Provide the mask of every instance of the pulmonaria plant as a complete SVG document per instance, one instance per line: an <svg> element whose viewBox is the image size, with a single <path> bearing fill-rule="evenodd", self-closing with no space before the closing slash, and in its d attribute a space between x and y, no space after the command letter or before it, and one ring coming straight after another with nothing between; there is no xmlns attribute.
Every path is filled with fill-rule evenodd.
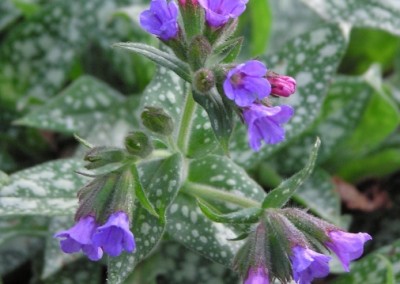
<svg viewBox="0 0 400 284"><path fill-rule="evenodd" d="M214 176L202 181L205 185L188 180L199 174L193 164L206 165L207 159L222 159L235 176L242 173L238 180L229 179L229 185L239 189L238 181L245 186L250 185L252 194L258 190L244 171L232 170L237 166L229 157L231 135L240 120L247 129L249 147L255 151L260 151L263 144L276 144L285 140L285 126L295 114L294 108L287 104L276 104L278 96L280 101L295 94L296 82L293 77L273 73L263 62L256 60L235 62L244 38L234 38L238 18L246 9L247 0L180 0L177 5L174 1L152 0L149 9L141 13L140 22L143 29L159 38L164 47L159 49L142 44L124 43L118 46L143 55L163 67L175 72L182 80L173 83L184 85L185 92L174 97L170 94L159 96L160 102L168 100L171 105L162 109L159 105L143 105L141 117L144 130L130 133L125 139L124 148L106 147L95 147L81 140L90 149L84 158L87 162L86 169L95 172L83 174L93 179L78 192L79 205L75 216L76 224L70 229L58 233L54 236L60 239L61 250L67 253L83 252L90 260L97 261L107 253L111 258L138 251L134 261L140 261L149 254L161 238L170 219L167 215L169 207L176 209L181 205L176 197L182 193L196 201L202 213L212 221L227 224L245 225L234 228L245 241L232 262L232 268L238 272L245 284L269 284L278 279L284 284L292 280L299 284L309 284L316 278L321 278L329 275L329 251L335 252L347 272L350 262L362 256L364 243L372 238L366 233L352 234L298 209L282 209L298 188L312 172L317 157L319 139L314 146L308 163L302 171L290 178L267 195L263 191L258 194L265 197L261 203L253 197L246 198L241 194L234 194L213 184ZM205 141L214 141L213 147L197 152L193 150L191 131L195 129L213 129L213 133L198 135ZM189 215L186 205L182 205L183 215L190 216L191 220L197 220L197 208ZM216 163L200 173L201 177L219 169ZM225 214L215 210L226 203ZM156 237L148 238L148 232L160 234ZM158 99L143 100L147 104L154 102ZM197 112L201 107L205 112L201 115ZM208 119L206 125L198 119ZM180 119L175 118L177 112L182 115ZM165 69L160 69L160 74L165 75ZM244 208L231 211L239 206ZM158 90L157 83L153 90Z"/></svg>

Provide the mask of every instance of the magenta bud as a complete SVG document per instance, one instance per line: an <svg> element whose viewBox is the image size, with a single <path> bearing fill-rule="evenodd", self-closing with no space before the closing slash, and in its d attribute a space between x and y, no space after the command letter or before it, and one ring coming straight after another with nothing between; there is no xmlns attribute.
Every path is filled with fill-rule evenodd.
<svg viewBox="0 0 400 284"><path fill-rule="evenodd" d="M289 76L280 75L273 72L268 72L267 75L267 79L270 83L272 88L271 90L271 94L276 96L287 97L295 93L296 89L296 83L295 79Z"/></svg>

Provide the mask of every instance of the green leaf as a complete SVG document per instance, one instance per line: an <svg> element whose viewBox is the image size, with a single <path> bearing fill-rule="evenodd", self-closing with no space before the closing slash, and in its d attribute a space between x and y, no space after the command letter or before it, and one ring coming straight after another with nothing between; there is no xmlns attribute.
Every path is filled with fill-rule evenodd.
<svg viewBox="0 0 400 284"><path fill-rule="evenodd" d="M198 255L178 244L173 242L165 242L154 254L139 265L124 284L153 284L161 281L166 284L206 283L218 284L229 283L239 283L237 277L232 271L221 265L216 263L210 263L209 260Z"/></svg>
<svg viewBox="0 0 400 284"><path fill-rule="evenodd" d="M151 46L139 43L119 43L112 45L115 47L124 49L128 50L132 52L138 53L148 58L153 61L157 64L166 68L174 72L187 82L191 82L191 78L189 66L184 62L175 57L175 56L168 53L160 50Z"/></svg>
<svg viewBox="0 0 400 284"><path fill-rule="evenodd" d="M264 208L279 208L283 207L296 192L296 191L304 182L308 178L312 172L314 168L317 157L320 144L319 137L314 145L307 164L302 170L287 180L283 182L276 188L270 192L264 200L262 206Z"/></svg>
<svg viewBox="0 0 400 284"><path fill-rule="evenodd" d="M305 207L310 209L314 213L326 220L342 228L348 228L350 219L341 215L341 200L339 195L335 190L335 185L333 184L332 177L326 172L317 168L308 180L301 185L294 196L294 199Z"/></svg>
<svg viewBox="0 0 400 284"><path fill-rule="evenodd" d="M87 0L79 0L69 3L57 0L49 3L31 17L10 31L2 42L0 49L0 83L0 89L2 104L14 106L19 98L28 96L44 100L60 91L61 87L67 82L69 74L77 57L81 55L97 34L102 34L106 30L110 15L120 6L128 2L117 0L92 0L88 6Z"/></svg>
<svg viewBox="0 0 400 284"><path fill-rule="evenodd" d="M211 62L218 61L216 62L230 63L235 61L241 50L244 38L242 37L237 37L239 38L235 38L228 40L215 48L213 52L215 56L210 59Z"/></svg>
<svg viewBox="0 0 400 284"><path fill-rule="evenodd" d="M378 152L369 154L366 156L349 162L344 165L339 169L338 174L340 176L347 181L354 182L367 178L385 177L397 171L400 167L400 149L395 148L383 149Z"/></svg>
<svg viewBox="0 0 400 284"><path fill-rule="evenodd" d="M0 216L23 215L48 215L52 216L61 215L73 215L77 207L77 201L76 194L79 188L83 186L88 179L73 172L83 168L83 162L72 159L69 160L60 160L39 165L35 167L15 173L11 176L8 184L0 188Z"/></svg>
<svg viewBox="0 0 400 284"><path fill-rule="evenodd" d="M240 224L248 223L250 224L259 222L259 218L263 211L261 208L248 208L230 213L226 214L222 214L203 201L198 198L197 202L202 212L206 217L212 221L219 223L227 223Z"/></svg>
<svg viewBox="0 0 400 284"><path fill-rule="evenodd" d="M12 239L21 236L40 236L45 235L47 228L47 219L43 217L33 216L14 216L10 217L4 217L0 218L0 246Z"/></svg>
<svg viewBox="0 0 400 284"><path fill-rule="evenodd" d="M134 181L134 185L136 197L139 202L140 202L141 206L147 210L150 214L157 218L159 218L159 217L156 211L146 195L140 182L139 175L135 164L131 166L131 170Z"/></svg>
<svg viewBox="0 0 400 284"><path fill-rule="evenodd" d="M123 283L139 262L148 256L157 245L164 234L165 226L165 215L167 210L174 200L181 185L182 173L182 158L180 154L176 154L166 159L148 162L140 164L138 169L141 182L151 204L155 204L155 209L161 218L157 218L152 215L144 208L138 202L133 214L132 223L132 229L135 239L137 245L136 250L133 254L123 254L116 258L109 258L108 267L108 281L113 284L118 283Z"/></svg>
<svg viewBox="0 0 400 284"><path fill-rule="evenodd" d="M239 209L240 207L233 205L239 203L245 207L254 207L259 206L258 201L263 199L265 195L264 191L257 183L252 180L244 170L227 157L210 155L200 159L191 160L189 167L187 181L183 188L184 193L180 194L169 210L167 230L170 235L185 246L214 261L229 267L234 255L243 242L232 242L228 240L234 239L243 232L243 228L233 224L227 224L215 223L211 221L202 214L197 207L196 200L192 195L205 199L209 204L218 210L223 213L229 213ZM230 194L238 203L228 203L219 199L214 193L221 193L226 194ZM205 192L207 195L200 195ZM224 200L228 197L224 196Z"/></svg>
<svg viewBox="0 0 400 284"><path fill-rule="evenodd" d="M280 99L276 104L288 104L294 107L296 113L289 123L285 125L286 135L286 140L278 145L267 145L262 148L260 152L253 153L248 144L246 130L244 126L237 128L233 136L233 143L231 143L231 154L234 160L247 168L264 159L291 142L306 131L311 126L318 115L332 78L341 59L346 48L347 42L342 30L335 26L328 25L320 27L314 30L294 39L290 42L275 55L270 55L266 60L269 69L282 74L287 74L293 77L297 80L297 92L288 99L284 98Z"/></svg>
<svg viewBox="0 0 400 284"><path fill-rule="evenodd" d="M361 77L350 77L340 76L335 79L324 102L321 113L312 128L290 144L273 156L273 161L283 174L291 174L301 169L307 163L307 158L304 153L310 150L312 143L316 136L320 137L322 144L319 152L317 164L323 164L333 155L341 155L340 146L353 135L354 130L360 123L361 118L369 102L374 91L370 85ZM332 168L332 164L327 162L327 167ZM343 160L339 158L341 165Z"/></svg>
<svg viewBox="0 0 400 284"><path fill-rule="evenodd" d="M343 23L353 25L359 27L368 27L382 29L397 35L400 35L400 31L398 27L400 26L400 7L397 1L391 0L387 1L365 0L344 0L339 2L332 0L301 0L316 12L327 21L338 23Z"/></svg>
<svg viewBox="0 0 400 284"><path fill-rule="evenodd" d="M71 133L75 132L84 133L90 130L97 121L104 119L106 111L124 101L123 96L105 84L93 77L87 76L83 76L74 82L58 96L52 99L44 105L33 111L21 119L17 121L17 124L44 129L53 130L59 132Z"/></svg>
<svg viewBox="0 0 400 284"><path fill-rule="evenodd" d="M233 110L229 103L225 100L217 93L212 91L207 94L201 94L194 91L193 96L196 102L200 104L207 112L215 135L219 141L221 146L225 153L228 153L229 149L229 143L231 135L232 134L235 122Z"/></svg>
<svg viewBox="0 0 400 284"><path fill-rule="evenodd" d="M268 1L264 0L251 0L249 4L250 17L252 22L251 37L251 52L252 56L260 55L265 52L268 42L270 35L272 23L272 12Z"/></svg>
<svg viewBox="0 0 400 284"><path fill-rule="evenodd" d="M0 31L1 31L15 21L20 15L20 13L11 0L5 0L0 2Z"/></svg>

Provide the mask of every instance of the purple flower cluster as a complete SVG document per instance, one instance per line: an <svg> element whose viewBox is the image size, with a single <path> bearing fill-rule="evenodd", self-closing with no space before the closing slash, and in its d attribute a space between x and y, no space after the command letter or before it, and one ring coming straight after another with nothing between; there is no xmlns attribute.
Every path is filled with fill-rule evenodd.
<svg viewBox="0 0 400 284"><path fill-rule="evenodd" d="M90 260L97 261L101 259L104 252L114 257L120 255L124 249L128 252L133 252L136 248L134 237L129 228L129 220L127 214L123 212L117 212L109 216L109 217L105 224L99 227L93 216L88 216L80 219L73 227L68 230L57 233L55 237L60 238L64 238L60 241L60 245L63 252L68 253L75 253L81 251L87 255Z"/></svg>
<svg viewBox="0 0 400 284"><path fill-rule="evenodd" d="M167 0L152 0L149 9L141 13L140 18L140 24L146 31L157 36L163 40L169 40L177 37L179 32L178 17L178 5L173 1L167 2ZM200 4L203 9L204 7L206 18L206 22L212 27L220 27L226 24L231 19L237 18L245 11L248 0L191 0L192 5ZM187 4L187 0L179 0L179 4L183 6Z"/></svg>
<svg viewBox="0 0 400 284"><path fill-rule="evenodd" d="M230 20L238 17L245 11L248 0L199 0L200 5L205 9L206 15L206 20L209 25L213 27L219 27L225 24Z"/></svg>
<svg viewBox="0 0 400 284"><path fill-rule="evenodd" d="M299 246L295 246L292 250L292 254L291 259L292 263L293 275L294 280L299 284L310 284L313 279L327 276L329 273L329 265L330 257L316 252L310 249ZM357 259L362 255L365 242L373 238L367 233L357 233L357 234L340 231L333 231L328 234L330 238L330 240L324 244L336 254L344 267L345 271L349 272L349 267L350 261Z"/></svg>
<svg viewBox="0 0 400 284"><path fill-rule="evenodd" d="M226 79L223 85L225 95L243 109L244 120L248 127L249 144L252 149L256 151L260 149L262 139L268 144L275 144L284 140L285 134L282 124L288 122L295 112L291 106L284 105L273 107L268 107L263 104L262 100L268 97L272 92L271 83L266 79L267 71L266 65L256 60L252 60L237 66L228 72Z"/></svg>
<svg viewBox="0 0 400 284"><path fill-rule="evenodd" d="M172 1L168 3L166 0L152 0L150 5L150 9L145 11L141 13L140 18L140 23L143 28L148 32L157 36L163 40L169 40L176 37L179 33L178 16L178 7L176 3Z"/></svg>
<svg viewBox="0 0 400 284"><path fill-rule="evenodd" d="M329 273L329 263L331 257L317 252L302 245L294 245L291 250L290 260L291 262L293 277L294 281L298 284L309 284L316 278L326 277ZM356 259L362 255L365 242L372 239L370 235L366 233L359 233L355 234L335 230L337 231L332 231L328 234L330 239L324 244L337 255L343 266L346 271L349 271L349 262ZM267 272L267 268L262 266L249 267L248 274L243 284L269 284L269 280L270 278Z"/></svg>

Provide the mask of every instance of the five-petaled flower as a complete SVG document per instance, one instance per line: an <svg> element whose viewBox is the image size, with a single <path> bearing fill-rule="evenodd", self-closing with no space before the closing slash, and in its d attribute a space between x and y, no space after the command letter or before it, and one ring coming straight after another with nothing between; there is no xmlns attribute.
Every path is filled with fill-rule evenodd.
<svg viewBox="0 0 400 284"><path fill-rule="evenodd" d="M365 233L350 233L342 231L332 231L328 234L331 239L325 245L334 252L338 257L341 262L344 269L348 272L349 270L350 261L357 259L363 254L364 246L365 242L373 239L369 234Z"/></svg>
<svg viewBox="0 0 400 284"><path fill-rule="evenodd" d="M262 266L258 266L253 268L254 267L249 268L248 274L246 280L245 278L244 284L269 284L269 277L266 271L266 268Z"/></svg>
<svg viewBox="0 0 400 284"><path fill-rule="evenodd" d="M275 144L284 140L285 136L285 131L282 126L282 124L290 120L294 113L294 111L292 107L285 105L269 107L259 104L254 104L247 108L244 108L243 113L244 119L248 127L248 132L249 144L252 149L256 151L260 149L262 139L268 144Z"/></svg>
<svg viewBox="0 0 400 284"><path fill-rule="evenodd" d="M219 27L225 24L230 20L238 17L245 11L248 0L198 0L201 6L205 9L206 15L206 20L209 25L213 27Z"/></svg>
<svg viewBox="0 0 400 284"><path fill-rule="evenodd" d="M271 85L265 77L267 70L266 66L261 61L252 60L239 65L229 71L224 82L223 86L225 94L229 99L234 100L239 107L245 107L249 106L257 100L261 100L270 95L271 89Z"/></svg>
<svg viewBox="0 0 400 284"><path fill-rule="evenodd" d="M327 276L329 273L329 262L331 257L318 253L310 249L300 246L296 246L292 248L292 254L290 258L292 263L293 277L297 284L310 284L314 278L321 278Z"/></svg>
<svg viewBox="0 0 400 284"><path fill-rule="evenodd" d="M145 11L141 13L140 18L140 23L143 28L148 32L157 36L163 40L169 40L176 37L179 33L178 16L178 7L176 3L172 1L168 3L166 0L152 0L150 5L150 9Z"/></svg>
<svg viewBox="0 0 400 284"><path fill-rule="evenodd" d="M99 246L95 246L92 241L92 237L97 227L97 225L94 216L86 216L88 217L81 218L73 227L68 230L63 231L56 234L55 233L55 237L60 238L65 238L60 241L60 245L63 252L68 253L75 253L81 250L87 255L90 260L96 261L102 258L103 252Z"/></svg>

